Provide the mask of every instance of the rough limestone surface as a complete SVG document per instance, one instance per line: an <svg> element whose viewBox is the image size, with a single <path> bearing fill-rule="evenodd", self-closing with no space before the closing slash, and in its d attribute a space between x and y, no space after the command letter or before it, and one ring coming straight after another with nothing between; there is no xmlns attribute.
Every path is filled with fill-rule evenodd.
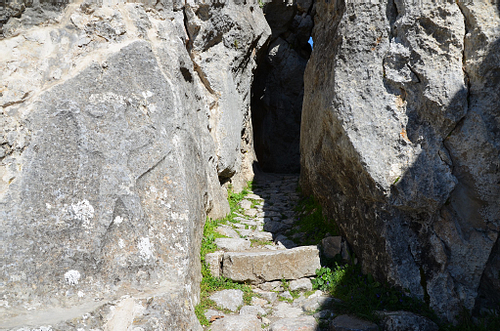
<svg viewBox="0 0 500 331"><path fill-rule="evenodd" d="M234 316L226 316L223 318L219 319L212 323L210 329L213 331L258 331L262 330L260 320L256 316L250 315L238 315Z"/></svg>
<svg viewBox="0 0 500 331"><path fill-rule="evenodd" d="M439 2L376 1L352 2L338 1L316 3L313 52L305 73L305 86L301 133L301 186L304 192L316 196L332 219L337 219L341 231L362 263L363 269L378 278L407 289L420 298L428 298L430 305L446 320L451 320L464 308L498 307L500 297L498 235L500 227L500 170L500 121L498 112L500 75L498 57L500 30L499 9L493 3L452 1Z"/></svg>
<svg viewBox="0 0 500 331"><path fill-rule="evenodd" d="M222 273L222 263L224 252L225 251L218 251L211 253L207 253L205 256L205 262L207 265L212 276L215 277L220 277Z"/></svg>
<svg viewBox="0 0 500 331"><path fill-rule="evenodd" d="M439 327L432 321L425 317L417 315L413 313L404 311L397 311L393 312L381 312L380 316L382 321L381 320L381 325L385 331L438 331Z"/></svg>
<svg viewBox="0 0 500 331"><path fill-rule="evenodd" d="M53 330L84 329L125 330L131 325L146 330L201 330L193 309L199 298L200 267L199 247L206 214L223 215L229 210L220 177L242 173L241 132L247 129L251 72L255 66L255 53L271 33L258 6L227 3L215 6L190 7L164 2L153 8L136 3L110 3L100 6L88 1L60 7L32 7L10 18L3 28L3 37L0 41L0 220L2 304L0 315L0 329L39 328L50 325ZM210 74L215 69L227 85L212 82ZM192 28L201 20L200 29Z"/></svg>
<svg viewBox="0 0 500 331"><path fill-rule="evenodd" d="M270 281L284 279L296 279L315 275L315 270L321 267L319 256L319 252L316 246L302 246L296 248L284 250L279 250L267 252L229 252L224 254L223 263L223 275L226 277L236 281L248 281L255 284Z"/></svg>
<svg viewBox="0 0 500 331"><path fill-rule="evenodd" d="M255 58L259 49L266 43L271 32L262 12L257 3L244 6L245 10L238 10L240 1L228 1L219 6L217 1L212 5L199 1L197 5L186 5L185 10L187 32L189 37L188 46L195 69L205 86L205 96L208 106L206 110L209 118L208 127L216 143L216 169L221 182L231 181L235 190L240 191L253 176L253 164L256 159L253 146L253 133L250 110L251 86L256 65Z"/></svg>
<svg viewBox="0 0 500 331"><path fill-rule="evenodd" d="M342 252L342 237L340 236L330 236L322 239L321 243L322 247L322 252L326 257L331 259Z"/></svg>
<svg viewBox="0 0 500 331"><path fill-rule="evenodd" d="M272 331L316 331L318 328L318 324L313 316L299 316L301 317L289 318L285 318L275 322L271 324L269 330Z"/></svg>
<svg viewBox="0 0 500 331"><path fill-rule="evenodd" d="M304 291L311 291L312 289L312 284L310 279L308 278L301 278L303 279L299 279L290 281L289 287L291 291L295 291L299 290Z"/></svg>
<svg viewBox="0 0 500 331"><path fill-rule="evenodd" d="M228 251L243 251L250 248L251 242L251 241L246 239L240 238L215 238L215 243L218 247L220 249Z"/></svg>
<svg viewBox="0 0 500 331"><path fill-rule="evenodd" d="M267 314L266 310L261 307L262 306L255 305L251 305L249 306L245 306L240 309L240 315L246 315L263 316Z"/></svg>
<svg viewBox="0 0 500 331"><path fill-rule="evenodd" d="M273 308L273 313L271 314L275 317L286 318L294 318L298 317L303 314L302 313L302 309L295 307L290 304L286 302L280 302L277 306Z"/></svg>
<svg viewBox="0 0 500 331"><path fill-rule="evenodd" d="M210 296L210 300L214 301L217 305L223 308L228 309L234 312L241 306L243 305L243 292L240 290L231 289L227 290L224 290L216 292Z"/></svg>
<svg viewBox="0 0 500 331"><path fill-rule="evenodd" d="M373 323L363 320L359 319L359 318L347 315L340 315L330 322L330 326L329 330L334 331L378 331L379 329L377 325Z"/></svg>

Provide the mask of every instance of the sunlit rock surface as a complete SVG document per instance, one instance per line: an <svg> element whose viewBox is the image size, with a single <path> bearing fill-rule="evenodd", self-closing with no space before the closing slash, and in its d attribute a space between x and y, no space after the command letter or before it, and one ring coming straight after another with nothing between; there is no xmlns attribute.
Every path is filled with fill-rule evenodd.
<svg viewBox="0 0 500 331"><path fill-rule="evenodd" d="M107 330L126 330L130 325L147 330L201 330L192 308L199 298L200 267L199 248L203 226L207 213L216 218L228 212L225 190L219 185L221 180L243 181L252 174L242 168L253 153L243 153L252 146L243 132L250 132L249 95L255 53L271 34L259 6L233 4L206 6L159 3L154 7L135 3L98 5L82 2L60 7L44 6L26 9L21 17L12 17L3 27L4 38L0 40L0 103L1 107L0 194L2 292L0 314L0 329L52 326L52 330L99 328Z"/></svg>
<svg viewBox="0 0 500 331"><path fill-rule="evenodd" d="M360 259L364 270L409 290L426 301L445 319L452 320L464 305L467 309L497 307L500 296L498 242L500 223L500 128L499 109L500 65L498 61L500 26L499 9L493 4L447 1L443 2L373 1L338 1L316 3L313 53L306 69L301 135L301 185L305 193L313 193L335 220Z"/></svg>

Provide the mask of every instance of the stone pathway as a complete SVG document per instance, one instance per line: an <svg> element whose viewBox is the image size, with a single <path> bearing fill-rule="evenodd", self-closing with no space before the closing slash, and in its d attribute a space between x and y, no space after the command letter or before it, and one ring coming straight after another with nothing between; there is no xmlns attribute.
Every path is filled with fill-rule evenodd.
<svg viewBox="0 0 500 331"><path fill-rule="evenodd" d="M300 196L296 191L298 183L298 175L266 175L265 179L259 181L254 189L240 203L240 212L236 214L235 223L218 227L216 231L228 237L216 239L219 251L207 255L206 260L214 277L221 275L236 281L250 283L255 294L250 305L243 305L242 293L237 294L238 290L226 290L215 293L211 298L218 306L230 310L230 314L215 310L208 310L205 314L208 320L213 321L209 327L212 331L247 330L316 330L320 330L318 322L325 326L333 316L333 311L325 308L332 299L320 291L312 291L311 277L315 275L315 270L320 267L319 249L315 246L300 246L300 231L294 227L298 220L294 211Z"/></svg>
<svg viewBox="0 0 500 331"><path fill-rule="evenodd" d="M215 240L219 250L214 253L207 254L205 259L213 276L224 276L235 281L250 283L255 295L249 305L244 305L243 292L239 290L225 290L214 293L210 298L223 310L206 310L205 315L211 324L204 329L213 331L258 330L281 331L311 331L336 330L340 331L357 330L379 330L378 325L345 315L337 316L332 307L335 299L320 291L313 291L310 278L320 266L320 253L317 246L300 246L302 239L307 236L298 226L298 215L294 211L300 196L296 191L298 183L298 175L275 175L267 174L257 182L256 187L239 204L241 208L231 224L219 226L216 231L228 237ZM396 312L384 319L383 329L388 331L403 330L413 330L412 326L416 318L422 318L413 314ZM322 240L323 254L331 257L342 252L342 238L328 236ZM405 320L411 321L407 329L403 328ZM435 330L431 327L421 330Z"/></svg>

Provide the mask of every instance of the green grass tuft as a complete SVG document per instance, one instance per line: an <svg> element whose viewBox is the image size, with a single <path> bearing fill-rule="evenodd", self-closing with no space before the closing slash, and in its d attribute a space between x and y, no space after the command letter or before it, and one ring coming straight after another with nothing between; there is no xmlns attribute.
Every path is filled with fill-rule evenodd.
<svg viewBox="0 0 500 331"><path fill-rule="evenodd" d="M243 291L243 297L245 305L249 305L253 294L250 286L245 284L241 284L224 277L213 277L210 272L205 260L206 254L215 252L217 249L215 242L215 238L224 238L225 236L215 231L218 226L222 224L228 224L228 222L233 222L235 216L234 213L240 210L238 203L248 194L248 190L246 189L239 193L235 193L230 189L228 193L228 199L231 211L232 212L223 219L219 220L206 219L200 251L200 257L202 264L202 280L200 286L200 302L195 308L195 313L201 324L205 326L210 324L204 315L205 311L210 308L220 310L228 313L230 312L217 306L213 301L209 299L210 295L217 291L228 289L237 289Z"/></svg>
<svg viewBox="0 0 500 331"><path fill-rule="evenodd" d="M298 215L296 225L295 223L297 229L293 230L291 234L299 232L302 232L306 234L300 243L304 245L312 245L317 244L325 237L327 233L334 236L339 234L338 227L334 221L326 219L323 215L323 211L321 205L312 197L302 197L294 209Z"/></svg>
<svg viewBox="0 0 500 331"><path fill-rule="evenodd" d="M433 320L437 320L435 313L422 301L410 295L407 291L395 288L388 285L375 281L371 275L363 275L360 266L351 264L341 265L337 264L332 268L324 267L316 271L317 276L313 281L313 288L328 292L331 296L342 300L341 303L335 303L336 312L353 314L364 319L376 322L380 319L374 312L378 310L403 310L413 312L420 315L425 316Z"/></svg>

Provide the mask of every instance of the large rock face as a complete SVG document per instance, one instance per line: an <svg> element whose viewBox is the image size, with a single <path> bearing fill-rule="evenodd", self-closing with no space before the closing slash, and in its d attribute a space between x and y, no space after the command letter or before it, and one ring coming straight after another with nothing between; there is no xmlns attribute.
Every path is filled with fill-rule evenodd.
<svg viewBox="0 0 500 331"><path fill-rule="evenodd" d="M148 330L201 330L192 310L198 299L200 278L199 245L207 211L218 217L229 210L219 181L241 176L246 137L240 132L251 131L249 116L249 92L255 52L268 38L270 32L259 6L228 4L202 7L160 4L152 8L137 4L114 4L95 6L89 2L61 7L28 8L20 18L12 18L3 27L4 39L0 40L0 103L1 107L0 188L2 307L0 311L0 329L51 326L53 330L97 328L108 330L125 330L131 325ZM213 78L215 70L222 79Z"/></svg>
<svg viewBox="0 0 500 331"><path fill-rule="evenodd" d="M500 69L498 40L500 23L498 8L489 4L448 1L441 3L396 1L347 2L339 0L317 3L314 33L314 50L306 70L301 139L301 185L305 192L314 194L338 222L341 230L360 258L365 271L405 288L425 300L446 319L452 320L461 308L499 307L499 281L498 232L500 228L500 126L499 107Z"/></svg>

